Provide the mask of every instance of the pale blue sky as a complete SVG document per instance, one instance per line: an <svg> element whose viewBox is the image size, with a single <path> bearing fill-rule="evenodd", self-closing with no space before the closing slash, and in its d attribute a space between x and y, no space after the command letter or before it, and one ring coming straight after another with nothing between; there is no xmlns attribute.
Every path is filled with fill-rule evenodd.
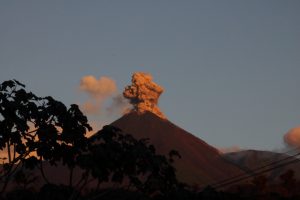
<svg viewBox="0 0 300 200"><path fill-rule="evenodd" d="M166 88L160 100L160 107L171 121L217 147L238 145L244 148L266 149L271 150L283 147L282 136L287 130L300 124L300 11L300 1L295 0L283 1L270 0L232 1L174 1L145 1L141 0L131 1L39 1L22 1L2 0L0 4L0 81L15 78L26 84L28 88L40 96L51 95L67 104L76 103L85 96L76 91L81 77L85 75L108 76L116 80L120 90L129 83L133 71L144 71L152 73L156 82ZM107 117L106 121L113 120Z"/></svg>

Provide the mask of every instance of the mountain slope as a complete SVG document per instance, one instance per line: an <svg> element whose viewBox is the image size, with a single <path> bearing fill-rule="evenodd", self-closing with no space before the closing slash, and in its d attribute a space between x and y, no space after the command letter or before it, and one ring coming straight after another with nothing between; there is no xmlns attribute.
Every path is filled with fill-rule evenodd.
<svg viewBox="0 0 300 200"><path fill-rule="evenodd" d="M265 170L275 166L277 165L273 165L278 162L279 163L285 163L289 161L293 160L293 158L289 158L289 155L267 151L249 150L244 150L246 151L235 152L224 154L223 157L227 160L235 164L243 169L248 172L255 171L255 169L260 168L261 170ZM266 175L270 181L275 181L279 179L280 175L281 175L289 170L293 170L295 172L295 176L299 181L300 179L300 162L296 162L291 164L280 167L277 168L266 173L263 174ZM264 166L268 166L269 167L264 167ZM277 166L279 166L278 163Z"/></svg>
<svg viewBox="0 0 300 200"><path fill-rule="evenodd" d="M165 119L162 119L150 112L146 112L142 114L139 114L135 112L131 112L112 123L111 125L118 127L126 133L133 135L136 139L146 138L150 138L150 143L154 145L158 153L167 155L169 151L173 149L178 151L182 157L181 159L175 161L175 166L177 170L177 176L182 181L194 185L202 185L214 183L216 181L225 179L242 172L238 168L221 157L217 150L203 141Z"/></svg>

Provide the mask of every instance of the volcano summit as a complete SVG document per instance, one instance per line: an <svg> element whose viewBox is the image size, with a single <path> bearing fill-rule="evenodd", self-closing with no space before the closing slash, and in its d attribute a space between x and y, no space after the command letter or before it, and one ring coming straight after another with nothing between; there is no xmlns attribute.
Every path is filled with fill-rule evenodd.
<svg viewBox="0 0 300 200"><path fill-rule="evenodd" d="M132 75L132 85L127 86L123 92L123 96L128 99L133 106L133 111L135 111L140 114L142 114L146 112L147 111L151 112L156 115L163 119L166 118L162 112L160 110L157 104L158 104L158 99L162 92L163 92L163 88L157 84L152 81L152 77L150 74L141 72L137 72Z"/></svg>
<svg viewBox="0 0 300 200"><path fill-rule="evenodd" d="M177 150L182 158L175 161L175 166L179 180L187 183L191 185L204 185L213 183L233 176L242 172L239 168L232 164L222 158L217 149L209 145L205 142L170 122L160 110L157 104L159 96L163 91L162 87L153 82L150 74L138 72L133 74L132 79L132 85L126 87L123 93L124 97L130 100L133 106L133 109L122 117L111 124L112 125L121 129L126 133L133 135L136 139L148 138L150 143L154 145L158 153L167 155L170 150Z"/></svg>

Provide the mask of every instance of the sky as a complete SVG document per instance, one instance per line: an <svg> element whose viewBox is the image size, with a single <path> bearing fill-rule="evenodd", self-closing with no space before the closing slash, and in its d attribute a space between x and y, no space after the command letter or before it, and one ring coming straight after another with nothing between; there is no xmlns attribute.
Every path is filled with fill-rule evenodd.
<svg viewBox="0 0 300 200"><path fill-rule="evenodd" d="M87 94L79 90L80 80L85 76L91 75L98 78L105 76L115 81L119 93L130 83L132 72L139 71L151 73L155 82L164 87L165 91L160 97L159 106L169 120L216 147L238 147L244 149L274 150L284 148L283 136L290 129L300 125L300 11L300 1L257 0L247 1L233 0L221 1L175 1L148 1L142 0L110 1L106 0L100 1L39 1L26 1L2 0L0 6L0 82L14 78L24 83L29 90L40 96L51 96L67 105L84 102L88 98ZM96 116L89 117L99 124L107 124L117 119L120 115L101 112Z"/></svg>

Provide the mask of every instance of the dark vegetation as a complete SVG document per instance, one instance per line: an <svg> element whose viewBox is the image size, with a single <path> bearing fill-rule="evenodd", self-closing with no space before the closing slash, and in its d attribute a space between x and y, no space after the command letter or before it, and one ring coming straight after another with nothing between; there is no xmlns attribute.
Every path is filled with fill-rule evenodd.
<svg viewBox="0 0 300 200"><path fill-rule="evenodd" d="M300 183L295 180L293 171L289 171L282 175L279 183L269 184L264 176L255 177L251 182L228 188L224 191L217 191L213 188L208 186L201 190L194 190L177 180L172 162L181 156L175 150L171 150L168 157L156 154L154 146L148 143L147 139L138 140L116 128L112 126L106 126L91 138L85 136L91 129L86 118L75 103L68 108L62 103L50 97L39 97L25 90L23 84L15 80L4 81L0 86L0 152L6 154L0 154L1 159L0 174L0 199L13 200L19 199L46 200L50 199L63 200L84 199L88 200L107 199L235 199L299 199L300 192L298 190ZM62 165L68 169L68 179L67 184L59 184L52 182L45 172L45 165L55 168L59 172L51 176L58 175ZM38 180L41 176L43 181ZM39 182L38 186L34 183Z"/></svg>

